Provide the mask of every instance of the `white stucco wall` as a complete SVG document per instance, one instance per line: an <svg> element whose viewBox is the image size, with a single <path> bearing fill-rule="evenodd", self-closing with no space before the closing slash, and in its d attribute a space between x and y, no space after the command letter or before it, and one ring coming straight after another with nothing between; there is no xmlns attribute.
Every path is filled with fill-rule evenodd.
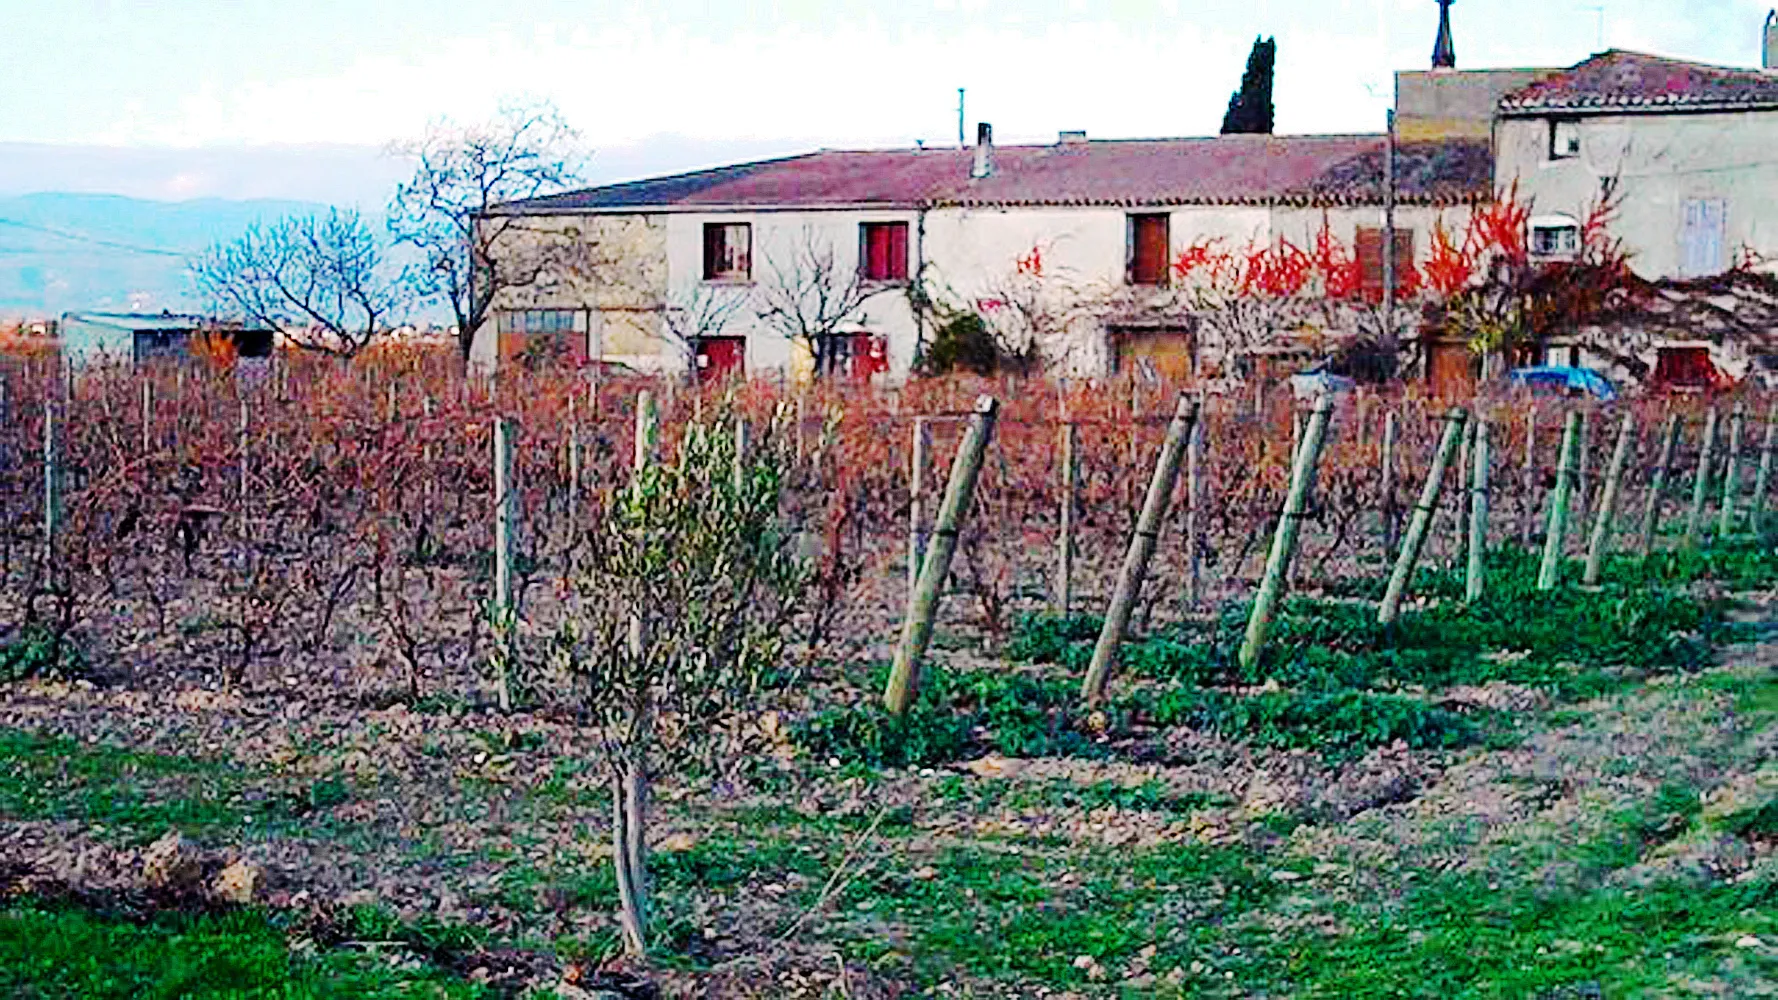
<svg viewBox="0 0 1778 1000"><path fill-rule="evenodd" d="M1184 206L1171 208L939 208L926 211L841 209L804 211L668 212L550 217L547 229L567 228L629 248L636 259L536 288L507 290L495 308L593 308L591 344L603 344L605 357L641 368L676 366L676 348L660 334L659 308L704 294L737 302L720 334L745 337L748 372L795 371L798 352L789 339L759 315L763 290L806 244L831 249L836 275L851 275L859 266L860 226L875 222L905 222L909 228L909 274L923 274L934 297L951 306L971 308L1014 273L1019 259L1040 247L1044 274L1079 294L1092 295L1125 288L1128 216L1133 213L1168 212L1172 256L1203 240L1219 240L1232 251L1282 238L1309 248L1325 222L1347 248L1354 246L1357 228L1382 226L1381 207L1339 208ZM923 332L902 284L885 284L865 303L857 329L885 337L892 379L905 376L912 366ZM706 282L703 275L704 228L715 223L751 226L751 280ZM1400 206L1397 226L1414 230L1416 251L1424 259L1436 220L1460 234L1468 209ZM1110 365L1102 329L1091 322L1070 325L1068 336L1084 345L1068 357L1074 374L1100 374ZM492 365L496 346L490 326L476 339L474 359Z"/></svg>
<svg viewBox="0 0 1778 1000"><path fill-rule="evenodd" d="M1497 181L1503 189L1517 179L1521 198L1531 201L1535 215L1563 214L1581 220L1598 200L1602 179L1618 177L1623 204L1611 230L1631 250L1634 270L1648 278L1681 276L1685 202L1692 199L1721 199L1726 202L1723 264L1733 264L1738 249L1745 247L1765 255L1778 255L1778 110L1734 113L1650 113L1580 118L1582 154L1574 158L1550 159L1550 118L1507 118L1496 124Z"/></svg>

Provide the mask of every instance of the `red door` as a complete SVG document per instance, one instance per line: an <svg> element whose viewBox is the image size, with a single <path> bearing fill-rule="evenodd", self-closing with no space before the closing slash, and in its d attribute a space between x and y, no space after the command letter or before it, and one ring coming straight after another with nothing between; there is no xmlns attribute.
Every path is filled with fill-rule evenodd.
<svg viewBox="0 0 1778 1000"><path fill-rule="evenodd" d="M745 339L741 337L705 337L698 341L697 362L700 381L712 381L743 373L745 362Z"/></svg>

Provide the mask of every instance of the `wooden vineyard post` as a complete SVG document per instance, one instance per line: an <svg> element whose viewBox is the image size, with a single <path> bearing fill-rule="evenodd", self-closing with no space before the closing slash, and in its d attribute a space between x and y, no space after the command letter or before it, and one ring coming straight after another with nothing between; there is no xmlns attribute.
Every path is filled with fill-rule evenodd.
<svg viewBox="0 0 1778 1000"><path fill-rule="evenodd" d="M1113 660L1135 606L1178 476L1187 442L1198 417L1196 401L1182 394L1166 434L1139 518L1081 689L1082 698L1089 704L1096 704L1103 696Z"/></svg>
<svg viewBox="0 0 1778 1000"><path fill-rule="evenodd" d="M803 394L799 389L795 402L795 420L794 437L796 462L799 467L804 462L806 454L805 428L806 416L806 402Z"/></svg>
<svg viewBox="0 0 1778 1000"><path fill-rule="evenodd" d="M1700 446L1699 456L1691 503L1686 522L1684 544L1686 548L1695 548L1699 541L1708 493L1708 477L1712 465L1713 451L1718 419L1716 410L1712 408L1708 412Z"/></svg>
<svg viewBox="0 0 1778 1000"><path fill-rule="evenodd" d="M249 514L249 457L250 407L247 395L243 392L239 401L238 449L239 467L238 471L239 483L239 516L240 530L244 551L250 551L251 541Z"/></svg>
<svg viewBox="0 0 1778 1000"><path fill-rule="evenodd" d="M916 417L913 424L912 449L910 464L910 500L907 578L907 610L910 614L927 545L924 511L925 478L931 442L930 425L925 417Z"/></svg>
<svg viewBox="0 0 1778 1000"><path fill-rule="evenodd" d="M1534 404L1526 413L1526 437L1524 455L1523 487L1524 494L1521 523L1521 546L1529 550L1535 533L1536 505L1534 501L1536 490L1536 463L1537 414Z"/></svg>
<svg viewBox="0 0 1778 1000"><path fill-rule="evenodd" d="M580 439L580 426L577 411L576 394L571 391L567 397L567 513L571 543L579 534L578 527L582 478L582 451Z"/></svg>
<svg viewBox="0 0 1778 1000"><path fill-rule="evenodd" d="M1582 584L1595 587L1599 582L1613 527L1623 471L1635 438L1635 420L1632 413L1625 412L1603 487L1596 506Z"/></svg>
<svg viewBox="0 0 1778 1000"><path fill-rule="evenodd" d="M1541 591L1553 591L1559 579L1571 498L1574 490L1581 415L1577 412L1569 412L1563 436L1556 486L1551 501L1549 518L1537 587Z"/></svg>
<svg viewBox="0 0 1778 1000"><path fill-rule="evenodd" d="M153 384L151 378L144 377L141 383L140 403L141 419L141 444L142 454L145 458L153 453Z"/></svg>
<svg viewBox="0 0 1778 1000"><path fill-rule="evenodd" d="M43 520L44 533L43 542L44 573L53 573L56 536L61 528L63 501L63 482L61 464L61 440L57 424L57 409L54 393L45 397L43 424L43 463L44 467Z"/></svg>
<svg viewBox="0 0 1778 1000"><path fill-rule="evenodd" d="M1202 603L1202 529L1203 483L1202 468L1206 437L1206 418L1204 393L1198 395L1198 418L1194 423L1188 445L1186 464L1187 468L1186 511L1185 527L1187 566L1187 604L1194 612Z"/></svg>
<svg viewBox="0 0 1778 1000"><path fill-rule="evenodd" d="M1737 402L1731 414L1727 451L1724 460L1723 490L1716 535L1720 541L1726 541L1733 533L1737 516L1739 484L1739 462L1743 436L1745 417L1743 404Z"/></svg>
<svg viewBox="0 0 1778 1000"><path fill-rule="evenodd" d="M638 392L636 415L633 466L633 476L639 476L652 462L656 454L659 434L659 414L653 394L649 389Z"/></svg>
<svg viewBox="0 0 1778 1000"><path fill-rule="evenodd" d="M1466 410L1455 406L1443 417L1445 426L1440 443L1396 561L1378 615L1379 624L1388 625L1398 617L1401 603L1409 586L1429 529L1437 508L1445 474L1452 461L1467 418Z"/></svg>
<svg viewBox="0 0 1778 1000"><path fill-rule="evenodd" d="M1571 496L1571 512L1570 523L1583 531L1590 508L1589 503L1592 491L1591 450L1590 445L1592 421L1584 409L1580 414L1579 442L1576 454L1576 470L1575 489Z"/></svg>
<svg viewBox="0 0 1778 1000"><path fill-rule="evenodd" d="M918 689L920 665L930 641L935 617L957 544L958 533L965 518L993 431L998 411L997 400L984 395L976 402L970 424L956 455L936 521L934 533L922 563L921 572L894 659L884 698L886 709L895 716L904 715Z"/></svg>
<svg viewBox="0 0 1778 1000"><path fill-rule="evenodd" d="M495 509L495 588L493 605L494 629L497 646L495 657L498 706L502 712L510 711L512 704L510 666L515 628L513 576L517 522L517 499L514 478L514 445L512 423L506 419L496 418L493 429Z"/></svg>
<svg viewBox="0 0 1778 1000"><path fill-rule="evenodd" d="M430 426L432 414L432 402L430 394L422 395L421 408L423 421L422 438L426 443L422 446L422 460L424 471L422 479L422 512L429 515L431 509L433 484L433 464L434 456Z"/></svg>
<svg viewBox="0 0 1778 1000"><path fill-rule="evenodd" d="M747 467L747 459L751 448L750 427L745 417L737 415L734 426L733 489L738 499L744 495L748 476Z"/></svg>
<svg viewBox="0 0 1778 1000"><path fill-rule="evenodd" d="M1641 556L1646 557L1651 554L1658 523L1659 511L1669 479L1670 469L1682 428L1682 421L1677 412L1669 415L1662 437L1662 442L1658 460L1645 504L1640 531L1639 548Z"/></svg>
<svg viewBox="0 0 1778 1000"><path fill-rule="evenodd" d="M1752 512L1750 518L1750 528L1755 537L1763 537L1766 501L1772 470L1774 450L1778 445L1778 402L1774 402L1767 413L1752 501Z"/></svg>
<svg viewBox="0 0 1778 1000"><path fill-rule="evenodd" d="M1061 471L1061 496L1059 512L1060 522L1057 558L1057 601L1061 614L1065 617L1071 614L1073 592L1074 522L1079 476L1077 427L1066 418L1060 429Z"/></svg>
<svg viewBox="0 0 1778 1000"><path fill-rule="evenodd" d="M1478 415L1475 424L1469 511L1469 532L1465 600L1473 604L1484 596L1489 503L1490 444L1488 423Z"/></svg>
<svg viewBox="0 0 1778 1000"><path fill-rule="evenodd" d="M1476 430L1480 416L1467 421L1460 440L1457 469L1458 487L1458 498L1454 536L1456 541L1451 559L1453 570L1459 565L1466 565L1466 552L1469 530L1469 505L1470 493L1469 482L1472 466L1471 458Z"/></svg>
<svg viewBox="0 0 1778 1000"><path fill-rule="evenodd" d="M1312 489L1332 407L1332 396L1323 392L1317 400L1293 459L1292 475L1285 506L1276 530L1259 591L1251 612L1239 658L1240 665L1245 669L1252 667L1259 658L1294 555L1300 527Z"/></svg>
<svg viewBox="0 0 1778 1000"><path fill-rule="evenodd" d="M1398 541L1399 529L1396 490L1396 455L1399 433L1398 415L1393 409L1385 414L1381 447L1382 483L1381 487L1382 499L1381 515L1383 520L1384 558L1387 559L1395 553Z"/></svg>

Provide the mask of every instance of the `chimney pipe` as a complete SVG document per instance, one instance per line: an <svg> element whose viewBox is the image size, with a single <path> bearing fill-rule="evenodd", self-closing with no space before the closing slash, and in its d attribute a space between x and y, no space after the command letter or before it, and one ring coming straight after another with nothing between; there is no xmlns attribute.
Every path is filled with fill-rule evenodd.
<svg viewBox="0 0 1778 1000"><path fill-rule="evenodd" d="M1762 53L1762 68L1768 71L1778 71L1778 10L1772 10L1768 14L1764 27Z"/></svg>
<svg viewBox="0 0 1778 1000"><path fill-rule="evenodd" d="M972 179L982 179L990 176L994 170L993 156L992 127L988 122L978 123L978 136L974 151L974 159L971 174Z"/></svg>

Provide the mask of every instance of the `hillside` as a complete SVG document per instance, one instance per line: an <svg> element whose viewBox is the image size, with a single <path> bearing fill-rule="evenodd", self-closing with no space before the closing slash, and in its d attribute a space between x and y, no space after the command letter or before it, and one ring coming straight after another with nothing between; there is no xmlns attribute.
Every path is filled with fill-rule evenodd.
<svg viewBox="0 0 1778 1000"><path fill-rule="evenodd" d="M233 238L254 221L326 209L324 205L302 201L209 199L167 202L98 194L39 193L0 199L0 316L49 316L72 310L181 308L195 305L185 269L187 258L214 242Z"/></svg>

